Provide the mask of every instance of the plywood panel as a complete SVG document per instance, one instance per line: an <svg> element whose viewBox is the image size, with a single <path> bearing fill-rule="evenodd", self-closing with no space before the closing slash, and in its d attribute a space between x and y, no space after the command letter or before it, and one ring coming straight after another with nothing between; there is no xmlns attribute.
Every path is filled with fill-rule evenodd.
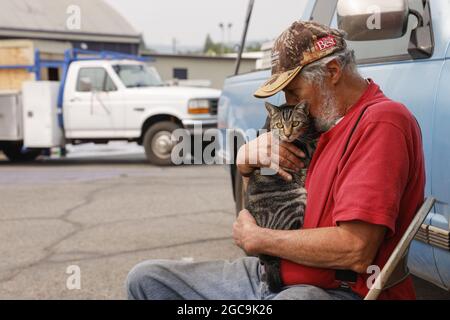
<svg viewBox="0 0 450 320"><path fill-rule="evenodd" d="M34 47L32 41L22 40L2 40L0 43L0 65L4 66L17 65L34 65ZM24 69L0 69L0 90L20 90L24 81L33 80L35 79L35 75Z"/></svg>
<svg viewBox="0 0 450 320"><path fill-rule="evenodd" d="M15 65L19 64L26 65L30 65L34 64L34 47L32 41L24 40L2 40L0 43L0 65Z"/></svg>
<svg viewBox="0 0 450 320"><path fill-rule="evenodd" d="M0 70L0 90L21 90L23 81L30 81L35 79L34 73L30 73L25 70L21 69L17 69L13 70Z"/></svg>

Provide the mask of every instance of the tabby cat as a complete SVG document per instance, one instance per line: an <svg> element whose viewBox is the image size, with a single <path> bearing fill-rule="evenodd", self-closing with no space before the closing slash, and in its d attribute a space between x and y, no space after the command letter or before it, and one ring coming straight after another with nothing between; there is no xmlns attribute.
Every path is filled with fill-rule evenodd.
<svg viewBox="0 0 450 320"><path fill-rule="evenodd" d="M269 113L265 129L278 132L281 141L291 142L305 153L307 159L303 159L305 166L299 173L286 169L292 176L292 180L288 183L278 175L262 175L259 169L250 176L246 196L246 208L252 215L259 226L266 228L284 230L300 229L303 224L307 193L305 189L306 170L315 149L317 135L312 121L309 116L308 106L304 101L294 106L284 104L279 107L266 103L266 108ZM264 266L265 272L263 277L272 292L279 292L283 286L280 273L280 258L266 255L259 255L260 261Z"/></svg>

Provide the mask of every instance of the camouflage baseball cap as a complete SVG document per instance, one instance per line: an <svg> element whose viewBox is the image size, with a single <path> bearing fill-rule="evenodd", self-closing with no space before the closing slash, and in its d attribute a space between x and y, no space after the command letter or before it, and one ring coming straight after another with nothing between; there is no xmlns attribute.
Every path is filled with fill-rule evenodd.
<svg viewBox="0 0 450 320"><path fill-rule="evenodd" d="M258 98L264 98L269 97L277 93L286 87L290 82L301 70L305 66L322 58L344 49L347 47L344 37L344 33L340 31L312 21L296 21L276 39L272 49L271 61L272 65L272 77L260 87L253 95Z"/></svg>

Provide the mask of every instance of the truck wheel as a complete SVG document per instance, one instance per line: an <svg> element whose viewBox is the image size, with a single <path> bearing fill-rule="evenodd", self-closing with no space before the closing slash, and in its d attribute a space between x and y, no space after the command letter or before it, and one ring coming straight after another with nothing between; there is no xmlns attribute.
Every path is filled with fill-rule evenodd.
<svg viewBox="0 0 450 320"><path fill-rule="evenodd" d="M172 133L175 130L181 128L178 124L168 121L163 121L155 124L148 128L144 135L143 142L145 150L146 156L149 162L155 165L163 166L167 166L172 165L171 156L171 152L173 147L171 139Z"/></svg>
<svg viewBox="0 0 450 320"><path fill-rule="evenodd" d="M10 143L12 144L7 144L2 146L3 152L10 161L15 162L29 162L34 160L42 153L42 149L24 149L22 143Z"/></svg>

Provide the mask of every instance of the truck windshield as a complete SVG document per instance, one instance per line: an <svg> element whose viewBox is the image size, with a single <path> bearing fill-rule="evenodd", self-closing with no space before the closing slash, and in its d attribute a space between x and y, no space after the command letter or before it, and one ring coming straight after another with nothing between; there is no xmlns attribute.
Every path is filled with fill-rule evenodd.
<svg viewBox="0 0 450 320"><path fill-rule="evenodd" d="M164 85L158 73L153 67L149 67L144 65L114 65L113 67L115 71L120 78L124 85L128 88L145 87L158 86L162 86Z"/></svg>

